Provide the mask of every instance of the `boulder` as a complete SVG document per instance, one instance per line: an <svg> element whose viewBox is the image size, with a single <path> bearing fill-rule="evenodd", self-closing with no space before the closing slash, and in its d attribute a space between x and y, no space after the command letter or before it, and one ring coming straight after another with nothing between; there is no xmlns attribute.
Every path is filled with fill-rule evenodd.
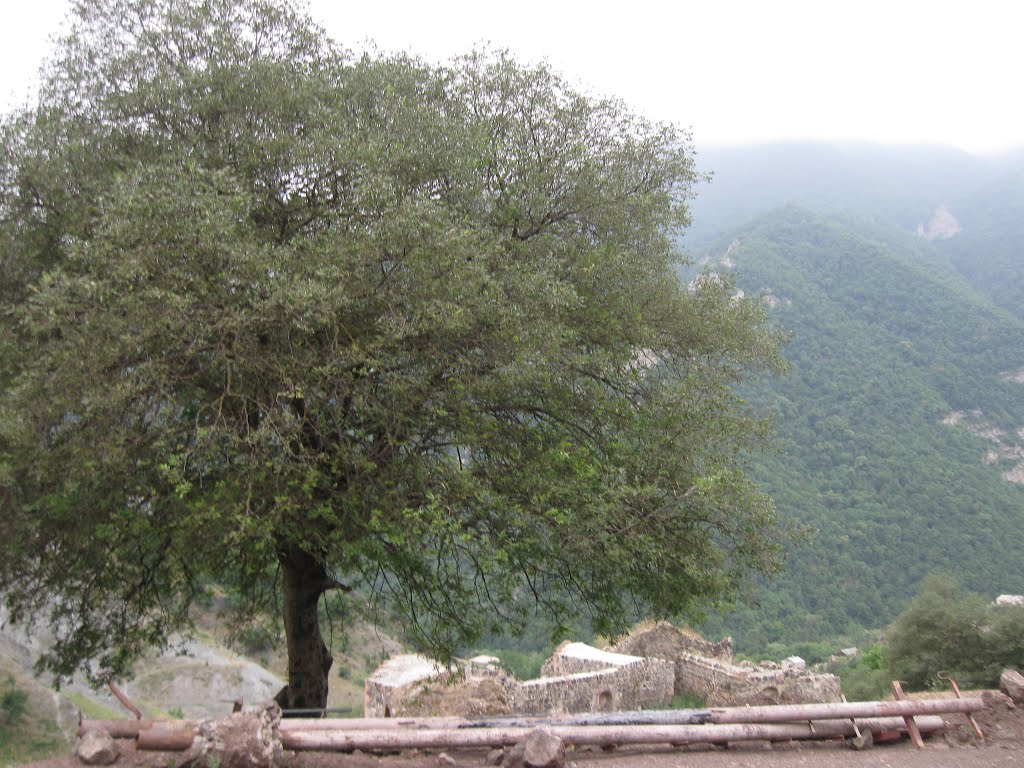
<svg viewBox="0 0 1024 768"><path fill-rule="evenodd" d="M1024 675L1013 669L1008 668L1002 672L1000 680L1000 690L1006 694L1015 704L1024 704Z"/></svg>
<svg viewBox="0 0 1024 768"><path fill-rule="evenodd" d="M546 728L540 727L530 731L524 739L516 744L507 754L502 764L504 768L565 768L565 746L562 740L552 734Z"/></svg>
<svg viewBox="0 0 1024 768"><path fill-rule="evenodd" d="M76 754L81 762L87 765L109 765L115 762L119 756L119 750L114 740L106 730L98 729L88 731L82 735L77 744Z"/></svg>

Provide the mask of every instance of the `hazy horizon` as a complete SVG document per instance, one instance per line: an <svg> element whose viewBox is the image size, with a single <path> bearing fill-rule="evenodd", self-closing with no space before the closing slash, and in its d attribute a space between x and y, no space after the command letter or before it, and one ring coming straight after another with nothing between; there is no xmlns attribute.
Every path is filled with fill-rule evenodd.
<svg viewBox="0 0 1024 768"><path fill-rule="evenodd" d="M865 143L899 146L933 145L954 147L976 156L1000 155L1024 149L1024 108L1014 96L1024 57L1015 37L1024 9L1003 0L982 0L971 5L947 0L863 1L855 5L804 0L781 0L770 4L741 0L665 8L651 0L637 0L625 11L596 12L584 3L523 0L513 8L483 7L467 0L397 1L342 6L328 0L308 0L309 13L340 43L357 51L375 47L382 51L406 51L438 63L482 45L506 49L525 62L547 61L570 82L591 94L617 97L651 120L690 127L696 147L730 147L784 142ZM38 0L8 9L0 36L0 107L5 113L23 100L70 4L68 0Z"/></svg>

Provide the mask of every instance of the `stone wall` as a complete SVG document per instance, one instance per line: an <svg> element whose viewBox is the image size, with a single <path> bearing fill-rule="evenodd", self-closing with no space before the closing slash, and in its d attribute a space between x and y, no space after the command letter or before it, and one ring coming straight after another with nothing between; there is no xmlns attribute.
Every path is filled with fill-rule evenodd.
<svg viewBox="0 0 1024 768"><path fill-rule="evenodd" d="M612 646L617 652L662 658L674 662L674 691L676 695L693 695L703 700L710 706L730 706L834 702L841 701L840 681L836 676L766 662L756 666L747 662L735 664L731 638L716 644L709 642L691 632L677 628L665 622L642 627Z"/></svg>
<svg viewBox="0 0 1024 768"><path fill-rule="evenodd" d="M672 663L658 659L638 659L633 662L596 671L589 671L554 677L543 677L522 683L514 690L513 701L517 712L530 714L567 713L645 709L667 705L672 701L674 672Z"/></svg>
<svg viewBox="0 0 1024 768"><path fill-rule="evenodd" d="M695 695L711 706L733 706L788 703L834 702L841 699L838 677L766 662L756 666L748 662L734 663L731 639L715 644L664 622L645 626L619 641L611 650L601 650L582 643L563 643L545 664L539 679L523 682L506 673L484 656L464 663L460 669L447 670L421 656L402 656L387 661L365 683L365 715L369 717L393 716L538 714L645 709L669 705L675 695Z"/></svg>
<svg viewBox="0 0 1024 768"><path fill-rule="evenodd" d="M684 653L704 658L713 659L729 664L734 662L733 642L731 637L716 643L708 641L696 633L663 621L650 625L641 625L615 643L610 650L620 653L644 657L653 657L667 659L673 659Z"/></svg>
<svg viewBox="0 0 1024 768"><path fill-rule="evenodd" d="M423 657L413 656L397 657L386 662L366 681L364 707L365 717L453 715L549 714L648 708L670 704L673 695L674 665L670 661L613 654L579 643L570 643L559 648L547 662L540 678L529 681L520 681L496 668L482 668L472 663L452 672L442 669Z"/></svg>
<svg viewBox="0 0 1024 768"><path fill-rule="evenodd" d="M516 711L512 702L512 692L519 682L493 665L481 665L471 662L462 668L448 669L425 657L417 655L403 655L387 660L364 683L364 717L407 717L443 714L470 716L511 714Z"/></svg>
<svg viewBox="0 0 1024 768"><path fill-rule="evenodd" d="M702 698L710 706L733 706L835 702L841 700L839 680L835 675L816 673L791 667L783 668L777 665L760 666L746 665L732 665L691 655L687 655L676 660L677 688Z"/></svg>

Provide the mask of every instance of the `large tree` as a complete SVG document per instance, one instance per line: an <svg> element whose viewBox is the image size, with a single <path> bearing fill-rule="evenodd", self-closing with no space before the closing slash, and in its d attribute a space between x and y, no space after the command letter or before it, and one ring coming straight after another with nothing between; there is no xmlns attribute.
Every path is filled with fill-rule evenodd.
<svg viewBox="0 0 1024 768"><path fill-rule="evenodd" d="M5 118L0 196L3 319L0 358L0 594L16 621L47 620L58 639L41 663L58 675L124 673L140 653L188 625L191 599L211 579L236 591L241 612L267 609L266 595L280 593L289 654L288 706L324 706L331 658L319 631L318 602L332 588L352 589L401 615L410 641L444 659L494 628L520 629L538 612L560 622L582 611L607 633L638 615L683 615L735 596L750 574L777 568L779 544L772 504L746 479L742 455L764 439L765 428L733 391L746 372L778 366L777 342L758 302L736 298L725 280L679 284L675 243L696 171L687 133L641 119L618 102L578 94L544 66L525 68L501 54L475 54L440 69L406 57L348 55L294 7L270 0L79 0L71 31L45 69L38 104Z"/></svg>

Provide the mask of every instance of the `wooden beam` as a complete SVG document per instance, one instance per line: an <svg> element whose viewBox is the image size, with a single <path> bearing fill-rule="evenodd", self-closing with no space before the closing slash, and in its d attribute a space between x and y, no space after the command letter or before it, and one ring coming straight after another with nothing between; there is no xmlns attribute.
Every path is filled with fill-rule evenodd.
<svg viewBox="0 0 1024 768"><path fill-rule="evenodd" d="M915 747L919 749L924 747L923 740L919 729L914 719L914 714L908 713L904 718L911 740ZM891 687L895 699L899 702L906 699L905 694L899 681L891 681Z"/></svg>
<svg viewBox="0 0 1024 768"><path fill-rule="evenodd" d="M848 736L854 733L853 724L846 719L800 723L642 726L545 726L552 734L569 743L602 746L633 744L673 744L763 740L775 741L821 739ZM290 728L282 731L282 747L293 750L348 751L358 749L403 749L497 747L512 745L524 739L523 728L470 728L358 730L302 730ZM902 717L858 722L861 728L873 727L880 731L898 729L903 725ZM926 718L927 729L938 730L944 726L941 717Z"/></svg>

